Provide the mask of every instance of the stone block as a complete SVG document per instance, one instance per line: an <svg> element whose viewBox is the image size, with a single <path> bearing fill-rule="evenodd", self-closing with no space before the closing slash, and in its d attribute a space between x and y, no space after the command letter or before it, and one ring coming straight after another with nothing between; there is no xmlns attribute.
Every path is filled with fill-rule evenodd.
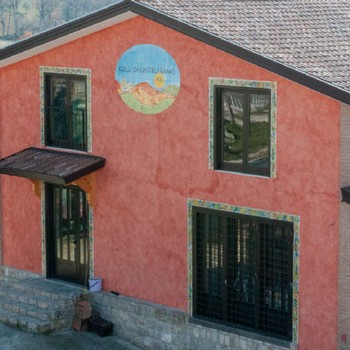
<svg viewBox="0 0 350 350"><path fill-rule="evenodd" d="M172 335L170 334L165 333L165 335L164 333L161 337L161 340L165 342L170 344L172 341Z"/></svg>
<svg viewBox="0 0 350 350"><path fill-rule="evenodd" d="M73 320L72 324L72 328L77 331L82 332L84 332L88 330L88 319L81 319L77 317L76 316Z"/></svg>
<svg viewBox="0 0 350 350"><path fill-rule="evenodd" d="M239 345L240 343L240 348L243 350L247 350L247 343L246 339L240 339Z"/></svg>
<svg viewBox="0 0 350 350"><path fill-rule="evenodd" d="M75 318L78 318L82 320L85 320L91 317L92 309L91 303L87 301L79 301L81 302L77 302L75 306Z"/></svg>
<svg viewBox="0 0 350 350"><path fill-rule="evenodd" d="M206 327L196 324L188 322L188 315L181 310L151 303L127 297L110 295L106 292L102 298L93 296L93 305L98 307L98 309L103 311L101 315L114 323L115 334L127 340L144 349L161 350L228 350L232 349L239 350L258 350L262 343L253 339L248 338ZM274 346L270 349L265 347L265 350L281 350L286 348ZM109 313L111 318L105 316Z"/></svg>
<svg viewBox="0 0 350 350"><path fill-rule="evenodd" d="M164 322L168 322L177 325L181 325L187 323L187 318L186 314L182 311L180 310L161 308L157 308L155 311L155 318Z"/></svg>

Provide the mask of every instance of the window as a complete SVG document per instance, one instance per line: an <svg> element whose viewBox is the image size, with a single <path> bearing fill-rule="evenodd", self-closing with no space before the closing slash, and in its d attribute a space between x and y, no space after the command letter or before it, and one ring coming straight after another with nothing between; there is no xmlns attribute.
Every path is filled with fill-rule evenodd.
<svg viewBox="0 0 350 350"><path fill-rule="evenodd" d="M193 207L193 316L198 318L223 324L232 327L257 331L264 334L287 340L292 340L292 302L293 298L292 285L293 253L293 223L197 207Z"/></svg>
<svg viewBox="0 0 350 350"><path fill-rule="evenodd" d="M86 87L86 76L76 75L46 74L44 79L45 85L45 144L49 146L87 151L87 110Z"/></svg>
<svg viewBox="0 0 350 350"><path fill-rule="evenodd" d="M270 152L271 106L271 90L267 89L250 88L242 87L215 87L215 153L214 168L222 170L233 171L266 176L270 176Z"/></svg>

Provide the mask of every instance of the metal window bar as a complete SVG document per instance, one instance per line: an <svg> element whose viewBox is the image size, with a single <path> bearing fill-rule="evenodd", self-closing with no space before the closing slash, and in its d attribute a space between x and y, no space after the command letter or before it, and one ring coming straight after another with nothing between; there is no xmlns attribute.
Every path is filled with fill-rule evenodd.
<svg viewBox="0 0 350 350"><path fill-rule="evenodd" d="M86 80L84 77L69 75L51 74L45 76L45 116L46 144L50 146L75 149L80 150L87 150L87 114L86 110L87 96Z"/></svg>
<svg viewBox="0 0 350 350"><path fill-rule="evenodd" d="M86 109L75 109L73 113L72 108L66 108L51 106L47 106L46 111L48 127L47 144L51 146L62 148L68 148L82 150L86 150L87 146L87 136Z"/></svg>
<svg viewBox="0 0 350 350"><path fill-rule="evenodd" d="M195 223L194 256L196 260L194 274L194 315L215 320L226 325L251 329L267 334L290 340L292 335L292 245L293 241L292 224L276 221L252 217L195 208L194 213Z"/></svg>
<svg viewBox="0 0 350 350"><path fill-rule="evenodd" d="M222 221L220 217L216 215L202 216L200 213L197 217L197 229L202 233L197 241L197 293L196 297L197 303L196 308L198 313L204 316L216 319L222 319L222 308L223 278L223 250Z"/></svg>

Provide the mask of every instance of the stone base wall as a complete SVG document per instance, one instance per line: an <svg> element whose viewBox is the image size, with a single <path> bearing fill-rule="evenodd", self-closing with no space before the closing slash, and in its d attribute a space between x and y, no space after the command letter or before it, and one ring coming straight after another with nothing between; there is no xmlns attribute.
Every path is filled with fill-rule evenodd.
<svg viewBox="0 0 350 350"><path fill-rule="evenodd" d="M0 266L0 279L8 280L9 279L16 279L20 280L27 279L39 278L43 276L22 270L20 270L10 267L4 266Z"/></svg>
<svg viewBox="0 0 350 350"><path fill-rule="evenodd" d="M276 345L261 336L259 341L248 336L240 335L211 328L201 325L189 322L189 317L184 311L134 299L105 292L92 293L93 310L99 312L103 318L113 322L114 326L114 334L144 349L161 350L227 350L231 349L240 350L270 350L295 349L297 348L294 344Z"/></svg>
<svg viewBox="0 0 350 350"><path fill-rule="evenodd" d="M350 204L344 203L340 203L339 224L339 245L338 250L339 258L338 275L339 273L338 288L338 296L339 300L338 311L338 349L345 350L350 350ZM341 147L340 186L343 187L350 186L350 106L348 105L342 104L341 111L341 136L340 149Z"/></svg>

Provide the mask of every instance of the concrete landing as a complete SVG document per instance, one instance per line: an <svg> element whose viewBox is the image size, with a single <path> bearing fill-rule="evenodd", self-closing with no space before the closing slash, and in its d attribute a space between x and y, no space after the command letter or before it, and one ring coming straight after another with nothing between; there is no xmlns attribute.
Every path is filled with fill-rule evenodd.
<svg viewBox="0 0 350 350"><path fill-rule="evenodd" d="M52 350L117 350L140 350L140 349L115 336L111 336L102 338L90 332L84 332L80 333L72 330L66 330L60 331L46 335L38 335L32 334L0 324L0 350Z"/></svg>

